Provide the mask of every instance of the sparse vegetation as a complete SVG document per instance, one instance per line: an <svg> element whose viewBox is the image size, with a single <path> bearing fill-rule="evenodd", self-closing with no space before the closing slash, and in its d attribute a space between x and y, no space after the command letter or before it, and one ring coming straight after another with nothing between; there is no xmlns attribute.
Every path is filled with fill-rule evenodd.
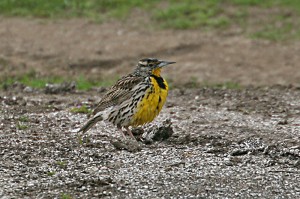
<svg viewBox="0 0 300 199"><path fill-rule="evenodd" d="M25 130L29 127L28 126L20 122L18 122L17 125L17 129L20 130Z"/></svg>
<svg viewBox="0 0 300 199"><path fill-rule="evenodd" d="M29 122L29 118L28 117L24 115L25 116L21 116L17 119L21 122Z"/></svg>
<svg viewBox="0 0 300 199"><path fill-rule="evenodd" d="M56 174L57 173L53 171L49 171L47 174L48 176L52 176Z"/></svg>
<svg viewBox="0 0 300 199"><path fill-rule="evenodd" d="M30 121L29 120L28 116L24 115L22 117L21 115L18 119L17 117L16 124L16 128L19 130L25 130L29 128L28 124L26 124Z"/></svg>
<svg viewBox="0 0 300 199"><path fill-rule="evenodd" d="M300 24L297 22L300 17L300 1L292 0L228 0L224 1L220 0L213 0L209 1L201 0L188 0L184 1L174 0L167 0L162 2L157 0L149 1L129 0L131 1L112 0L108 1L86 0L82 1L76 0L58 0L48 1L30 0L22 1L6 0L0 2L0 11L1 15L10 16L19 16L49 18L63 18L82 17L91 19L95 21L104 21L113 18L120 20L126 19L134 9L139 9L148 13L152 20L152 25L157 25L166 28L184 29L197 28L222 28L230 26L232 24L237 24L247 31L249 25L248 22L253 17L249 11L250 8L255 6L261 9L268 9L278 7L289 10L285 17L279 18L282 13L267 16L271 19L267 21L259 21L258 30L249 33L251 37L267 39L276 41L291 38L300 38ZM296 23L290 23L288 19L292 17L295 18ZM233 7L236 12L232 12L228 11L227 7ZM42 82L35 82L36 86L44 84ZM279 27L277 26L278 22L283 24ZM290 33L291 27L295 30Z"/></svg>
<svg viewBox="0 0 300 199"><path fill-rule="evenodd" d="M285 23L287 24L282 24L284 25L280 27L276 27L275 24L271 24L264 27L260 30L252 34L251 35L252 38L260 38L275 41L280 41L288 39L296 39L300 38L300 29L296 31L293 31L293 24L289 23Z"/></svg>
<svg viewBox="0 0 300 199"><path fill-rule="evenodd" d="M196 77L192 77L189 82L188 82L183 86L186 88L198 88L205 87L210 88L227 89L241 89L242 87L239 83L235 82L226 82L218 83L202 82L198 82Z"/></svg>
<svg viewBox="0 0 300 199"><path fill-rule="evenodd" d="M207 85L203 84L207 87L215 88L228 89L241 89L242 87L239 83L233 82L223 82L225 83L210 84L205 84Z"/></svg>
<svg viewBox="0 0 300 199"><path fill-rule="evenodd" d="M78 136L78 141L79 145L83 145L83 140L82 136Z"/></svg>
<svg viewBox="0 0 300 199"><path fill-rule="evenodd" d="M93 87L108 87L112 85L118 79L116 78L112 78L105 80L99 81L93 80L89 80L81 76L74 79L76 83L77 89L82 90L88 90L92 88Z"/></svg>
<svg viewBox="0 0 300 199"><path fill-rule="evenodd" d="M223 12L221 7L217 5L216 1L204 1L200 2L190 1L183 1L170 4L167 8L160 10L156 10L154 14L154 18L161 23L163 27L172 28L184 29L191 28L195 28L203 26L210 27L223 27L229 25L229 20L226 16L222 16L222 12Z"/></svg>
<svg viewBox="0 0 300 199"><path fill-rule="evenodd" d="M56 163L59 167L64 168L67 166L67 163L63 161L57 161Z"/></svg>
<svg viewBox="0 0 300 199"><path fill-rule="evenodd" d="M10 86L14 84L16 82L18 82L25 85L25 86L29 86L33 88L41 88L45 87L46 83L58 83L63 82L63 79L60 77L41 77L33 70L23 75L12 77L3 77L0 80L1 89L2 88L6 89L5 88Z"/></svg>
<svg viewBox="0 0 300 199"><path fill-rule="evenodd" d="M138 0L132 0L128 1L116 0L107 1L87 0L82 1L78 0L56 0L48 1L30 0L22 1L6 0L0 2L0 12L8 16L28 16L52 18L58 18L65 17L63 18L78 17L87 17L95 19L102 19L108 17L123 17L127 15L131 9L137 7L142 8L146 8L151 5L159 1L151 1L145 2Z"/></svg>
<svg viewBox="0 0 300 199"><path fill-rule="evenodd" d="M80 113L87 114L93 112L89 109L88 108L88 107L84 105L81 106L72 108L70 111L70 112L75 113Z"/></svg>
<svg viewBox="0 0 300 199"><path fill-rule="evenodd" d="M62 83L67 81L72 82L70 81L75 81L76 83L76 88L79 90L88 90L94 87L100 87L102 86L107 87L112 85L116 78L112 78L109 80L98 81L87 79L81 76L73 78L69 77L66 81L66 78L61 77L57 76L51 76L43 77L39 76L36 72L32 71L28 73L21 76L13 77L2 77L2 79L0 79L0 88L5 89L17 82L33 88L40 88L38 89L44 88L47 83Z"/></svg>
<svg viewBox="0 0 300 199"><path fill-rule="evenodd" d="M72 196L71 195L66 193L62 193L61 198L62 199L72 199Z"/></svg>

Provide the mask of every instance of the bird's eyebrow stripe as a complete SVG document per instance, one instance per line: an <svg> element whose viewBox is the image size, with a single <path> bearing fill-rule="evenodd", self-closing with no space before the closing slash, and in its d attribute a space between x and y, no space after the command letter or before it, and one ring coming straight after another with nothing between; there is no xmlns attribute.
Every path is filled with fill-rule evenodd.
<svg viewBox="0 0 300 199"><path fill-rule="evenodd" d="M147 65L147 62L145 61L140 61L139 64L143 65Z"/></svg>

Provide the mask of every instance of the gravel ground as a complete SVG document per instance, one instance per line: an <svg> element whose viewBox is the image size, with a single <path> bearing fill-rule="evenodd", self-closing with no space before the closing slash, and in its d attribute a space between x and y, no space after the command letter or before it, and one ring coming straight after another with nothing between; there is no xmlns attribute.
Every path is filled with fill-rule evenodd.
<svg viewBox="0 0 300 199"><path fill-rule="evenodd" d="M175 89L171 91L167 103L159 117L152 123L143 127L146 133L166 125L164 121L171 119L172 136L166 140L146 144L142 142L137 144L129 140L122 140L121 142L137 145L137 150L119 149L112 143L119 140L121 136L114 126L101 121L83 137L83 143L79 140L76 131L87 119L86 114L72 113L71 108L82 105L93 106L102 93L97 91L83 92L64 92L55 95L20 87L1 92L0 99L0 198L197 198L300 198L300 89L296 87L273 86L256 88L249 87L239 90L203 88L199 89Z"/></svg>

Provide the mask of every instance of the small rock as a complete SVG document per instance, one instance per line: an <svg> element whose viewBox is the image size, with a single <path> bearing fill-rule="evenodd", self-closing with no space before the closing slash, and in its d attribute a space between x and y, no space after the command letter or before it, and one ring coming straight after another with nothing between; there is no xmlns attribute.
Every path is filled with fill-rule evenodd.
<svg viewBox="0 0 300 199"><path fill-rule="evenodd" d="M170 119L167 119L167 120L163 122L163 125L159 127L155 127L146 132L142 135L142 137L145 143L148 144L152 143L154 141L162 141L166 140L171 137L174 132L171 126L171 122Z"/></svg>
<svg viewBox="0 0 300 199"><path fill-rule="evenodd" d="M76 87L76 83L74 82L69 82L71 83L64 82L66 83L58 84L46 84L45 89L45 93L48 94L56 94L60 93L71 92L75 91Z"/></svg>
<svg viewBox="0 0 300 199"><path fill-rule="evenodd" d="M111 143L116 149L121 150L126 150L130 152L136 152L141 150L142 148L138 142L137 141L130 138L121 140L113 141Z"/></svg>
<svg viewBox="0 0 300 199"><path fill-rule="evenodd" d="M284 119L280 121L279 120L278 125L287 125L288 123L287 119Z"/></svg>
<svg viewBox="0 0 300 199"><path fill-rule="evenodd" d="M103 93L107 91L107 88L105 87L101 87L97 88L97 90L98 93Z"/></svg>
<svg viewBox="0 0 300 199"><path fill-rule="evenodd" d="M33 92L33 88L28 86L27 86L22 90L27 93L32 93Z"/></svg>
<svg viewBox="0 0 300 199"><path fill-rule="evenodd" d="M233 150L230 154L230 155L235 156L246 155L249 151L250 150L242 149L237 149Z"/></svg>

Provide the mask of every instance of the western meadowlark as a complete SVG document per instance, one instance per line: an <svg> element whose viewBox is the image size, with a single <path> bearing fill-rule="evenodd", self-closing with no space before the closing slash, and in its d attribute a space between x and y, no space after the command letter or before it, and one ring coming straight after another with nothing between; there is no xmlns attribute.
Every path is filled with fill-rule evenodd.
<svg viewBox="0 0 300 199"><path fill-rule="evenodd" d="M168 92L168 85L165 79L160 76L161 68L167 65L175 63L173 62L164 61L153 58L140 59L133 73L125 76L118 80L115 85L110 88L100 101L93 113L93 117L87 121L87 122L79 131L84 133L87 131L99 121L104 120L108 121L117 126L117 128L121 130L123 136L125 136L121 128L124 127L129 135L134 138L133 134L129 128L130 126L134 127L148 123L154 120L161 110L166 100Z"/></svg>

